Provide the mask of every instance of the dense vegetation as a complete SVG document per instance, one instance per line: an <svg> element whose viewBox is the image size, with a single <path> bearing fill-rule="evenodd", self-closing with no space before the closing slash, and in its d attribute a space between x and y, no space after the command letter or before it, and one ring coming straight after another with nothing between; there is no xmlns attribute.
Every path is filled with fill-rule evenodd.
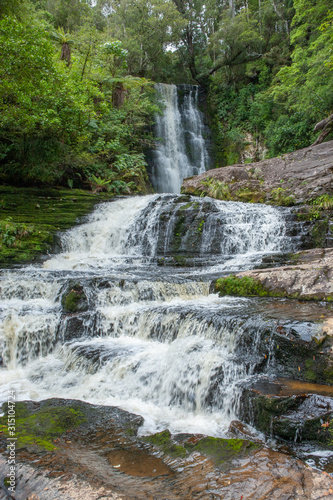
<svg viewBox="0 0 333 500"><path fill-rule="evenodd" d="M316 137L313 130L315 124L333 112L332 0L207 0L0 0L0 182L25 185L60 185L72 187L88 187L95 191L108 190L117 193L146 190L146 153L153 145L152 125L154 114L160 110L153 86L154 81L170 83L192 83L204 86L208 96L208 113L213 131L217 166L259 159L264 155L273 156L309 145Z"/></svg>

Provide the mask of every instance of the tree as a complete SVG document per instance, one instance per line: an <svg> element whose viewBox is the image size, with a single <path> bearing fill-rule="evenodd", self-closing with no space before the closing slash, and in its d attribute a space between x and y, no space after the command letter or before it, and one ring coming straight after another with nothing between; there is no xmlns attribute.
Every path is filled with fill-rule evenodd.
<svg viewBox="0 0 333 500"><path fill-rule="evenodd" d="M333 109L333 95L331 91L333 83L332 50L332 13L327 11L327 3L323 0L295 0L295 15L292 25L291 42L295 45L291 56L292 64L281 68L274 81L270 93L274 101L282 106L288 113L304 113L314 124L329 115Z"/></svg>
<svg viewBox="0 0 333 500"><path fill-rule="evenodd" d="M64 29L59 27L56 31L52 33L52 38L57 41L60 45L61 46L60 59L66 62L69 67L71 63L71 48L70 48L73 43L74 42L69 33L65 33Z"/></svg>
<svg viewBox="0 0 333 500"><path fill-rule="evenodd" d="M6 16L14 16L20 19L24 18L27 13L28 13L29 9L29 5L28 0L0 0L0 19Z"/></svg>
<svg viewBox="0 0 333 500"><path fill-rule="evenodd" d="M181 29L184 27L184 22L173 3L168 0L123 0L116 10L112 20L112 26L115 37L123 42L124 48L128 50L128 67L130 74L142 77L153 74L167 50L169 45L178 41Z"/></svg>

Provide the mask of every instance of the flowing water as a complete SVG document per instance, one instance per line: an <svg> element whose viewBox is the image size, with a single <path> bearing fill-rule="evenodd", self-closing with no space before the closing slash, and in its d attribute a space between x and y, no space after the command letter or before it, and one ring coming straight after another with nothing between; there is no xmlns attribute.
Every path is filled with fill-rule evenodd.
<svg viewBox="0 0 333 500"><path fill-rule="evenodd" d="M84 223L61 235L61 252L50 257L43 264L1 271L0 294L0 403L6 401L9 389L15 390L17 399L39 400L54 397L77 399L103 405L119 406L144 417L143 434L168 428L173 433L181 432L225 436L231 421L240 415L243 389L263 375L274 375L275 364L271 333L276 329L277 318L284 314L288 325L307 340L316 332L316 323L307 321L308 308L304 305L298 316L282 302L278 312L275 301L228 297L221 298L211 292L213 280L224 275L258 266L266 255L281 254L302 248L303 236L302 227L287 208L179 196L180 188L183 178L204 172L210 163L205 137L206 131L202 115L198 108L199 87L158 84L165 105L164 116L156 118L156 135L162 139L156 151L152 167L152 180L156 191L164 194L125 198L99 205ZM75 312L66 312L63 306L67 294L81 294L81 309Z"/></svg>
<svg viewBox="0 0 333 500"><path fill-rule="evenodd" d="M209 168L210 160L206 140L207 130L204 124L203 114L199 109L199 87L184 85L179 86L163 84L157 84L156 88L164 105L163 115L157 115L155 121L155 135L160 141L154 153L152 169L152 183L156 191L161 193L166 192L179 193L182 182L184 178L203 173Z"/></svg>
<svg viewBox="0 0 333 500"><path fill-rule="evenodd" d="M209 292L212 279L232 270L248 268L261 261L263 255L291 250L299 245L299 230L292 231L296 236L288 235L286 221L290 216L289 209L278 209L267 206L215 201L207 198L184 200L176 195L165 194L122 199L99 205L83 224L62 235L62 251L39 266L32 266L17 270L3 270L1 274L0 344L2 348L1 400L5 400L8 388L16 388L18 399L42 399L50 397L66 397L107 405L116 405L145 417L143 433L168 428L173 432L199 432L212 435L223 435L230 423L238 414L242 387L250 382L258 372L271 373L273 360L267 359L263 368L264 356L260 348L261 341L270 324L259 309L256 300L229 297L221 298ZM189 268L163 266L160 262L173 252L176 238L178 252L186 251L194 226L183 229L181 242L177 241L177 215L202 220L194 264ZM79 285L86 295L86 307L79 313L67 314L62 310L61 297Z"/></svg>

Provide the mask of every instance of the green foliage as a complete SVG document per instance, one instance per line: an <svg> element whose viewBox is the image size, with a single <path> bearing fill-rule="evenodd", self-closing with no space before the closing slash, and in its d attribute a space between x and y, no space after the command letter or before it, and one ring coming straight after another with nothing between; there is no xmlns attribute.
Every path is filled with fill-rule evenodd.
<svg viewBox="0 0 333 500"><path fill-rule="evenodd" d="M333 195L325 194L311 200L311 204L317 206L319 209L324 210L333 210Z"/></svg>
<svg viewBox="0 0 333 500"><path fill-rule="evenodd" d="M159 67L164 65L167 60L166 52L166 47L173 42L179 42L181 30L184 28L185 24L181 16L172 1L166 0L123 0L116 9L113 17L112 24L113 29L118 39L122 41L128 52L128 66L130 74L142 77L148 76L156 77L160 71Z"/></svg>
<svg viewBox="0 0 333 500"><path fill-rule="evenodd" d="M230 189L227 183L216 180L218 179L213 178L209 178L206 180L200 183L207 187L207 192L206 194L211 197L216 199L230 201L233 199L231 193L230 194Z"/></svg>
<svg viewBox="0 0 333 500"><path fill-rule="evenodd" d="M292 195L288 194L288 191L284 188L280 187L271 191L270 195L270 199L271 203L281 206L291 206L295 204L295 197Z"/></svg>
<svg viewBox="0 0 333 500"><path fill-rule="evenodd" d="M66 33L62 26L50 30L49 37L45 24L38 21L21 23L15 18L7 17L0 21L0 42L2 46L0 57L0 181L23 184L60 184L72 187L91 185L92 176L110 181L114 193L128 193L137 189L144 190L147 179L144 152L154 143L150 126L158 107L152 82L126 74L127 51L119 40L113 40L89 24L76 33ZM60 44L61 50L60 60L54 57Z"/></svg>
<svg viewBox="0 0 333 500"><path fill-rule="evenodd" d="M262 159L308 146L315 139L314 124L332 112L333 56L333 6L322 0L240 2L169 0L123 0L117 3L107 0L0 0L0 181L24 184L58 184L75 187L89 186L92 176L109 181L116 193L128 191L113 181L126 183L130 190L145 191L147 182L145 155L154 145L152 126L154 114L161 111L150 78L171 83L200 83L208 92L208 111L214 136L216 166Z"/></svg>

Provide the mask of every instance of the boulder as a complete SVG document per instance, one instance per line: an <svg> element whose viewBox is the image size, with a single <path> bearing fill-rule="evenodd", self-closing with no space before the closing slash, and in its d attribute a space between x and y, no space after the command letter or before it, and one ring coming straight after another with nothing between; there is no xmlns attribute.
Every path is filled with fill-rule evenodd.
<svg viewBox="0 0 333 500"><path fill-rule="evenodd" d="M294 442L299 442L303 440L321 443L327 448L333 449L333 443L331 423L333 412L333 389L329 392L327 387L323 386L323 396L321 393L321 386L317 384L309 384L297 382L298 387L304 387L302 391L290 391L292 381L283 380L277 381L259 381L251 388L245 389L242 396L241 417L244 421L254 426L263 432L269 437L280 438ZM276 386L286 384L286 390L279 393ZM308 389L312 385L319 394L311 394Z"/></svg>
<svg viewBox="0 0 333 500"><path fill-rule="evenodd" d="M295 298L303 300L313 300L331 302L333 301L333 248L324 249L318 248L303 251L299 253L289 256L293 263L285 266L256 269L236 274L234 278L223 278L217 281L216 290L225 295L256 296L254 295L265 296ZM231 285L227 289L228 279Z"/></svg>
<svg viewBox="0 0 333 500"><path fill-rule="evenodd" d="M274 158L250 164L234 165L210 170L200 175L185 179L181 188L182 193L197 195L205 194L215 198L235 201L273 203L279 205L289 205L305 203L310 200L327 193L333 193L333 167L332 163L333 149L333 140L316 146L313 146Z"/></svg>

